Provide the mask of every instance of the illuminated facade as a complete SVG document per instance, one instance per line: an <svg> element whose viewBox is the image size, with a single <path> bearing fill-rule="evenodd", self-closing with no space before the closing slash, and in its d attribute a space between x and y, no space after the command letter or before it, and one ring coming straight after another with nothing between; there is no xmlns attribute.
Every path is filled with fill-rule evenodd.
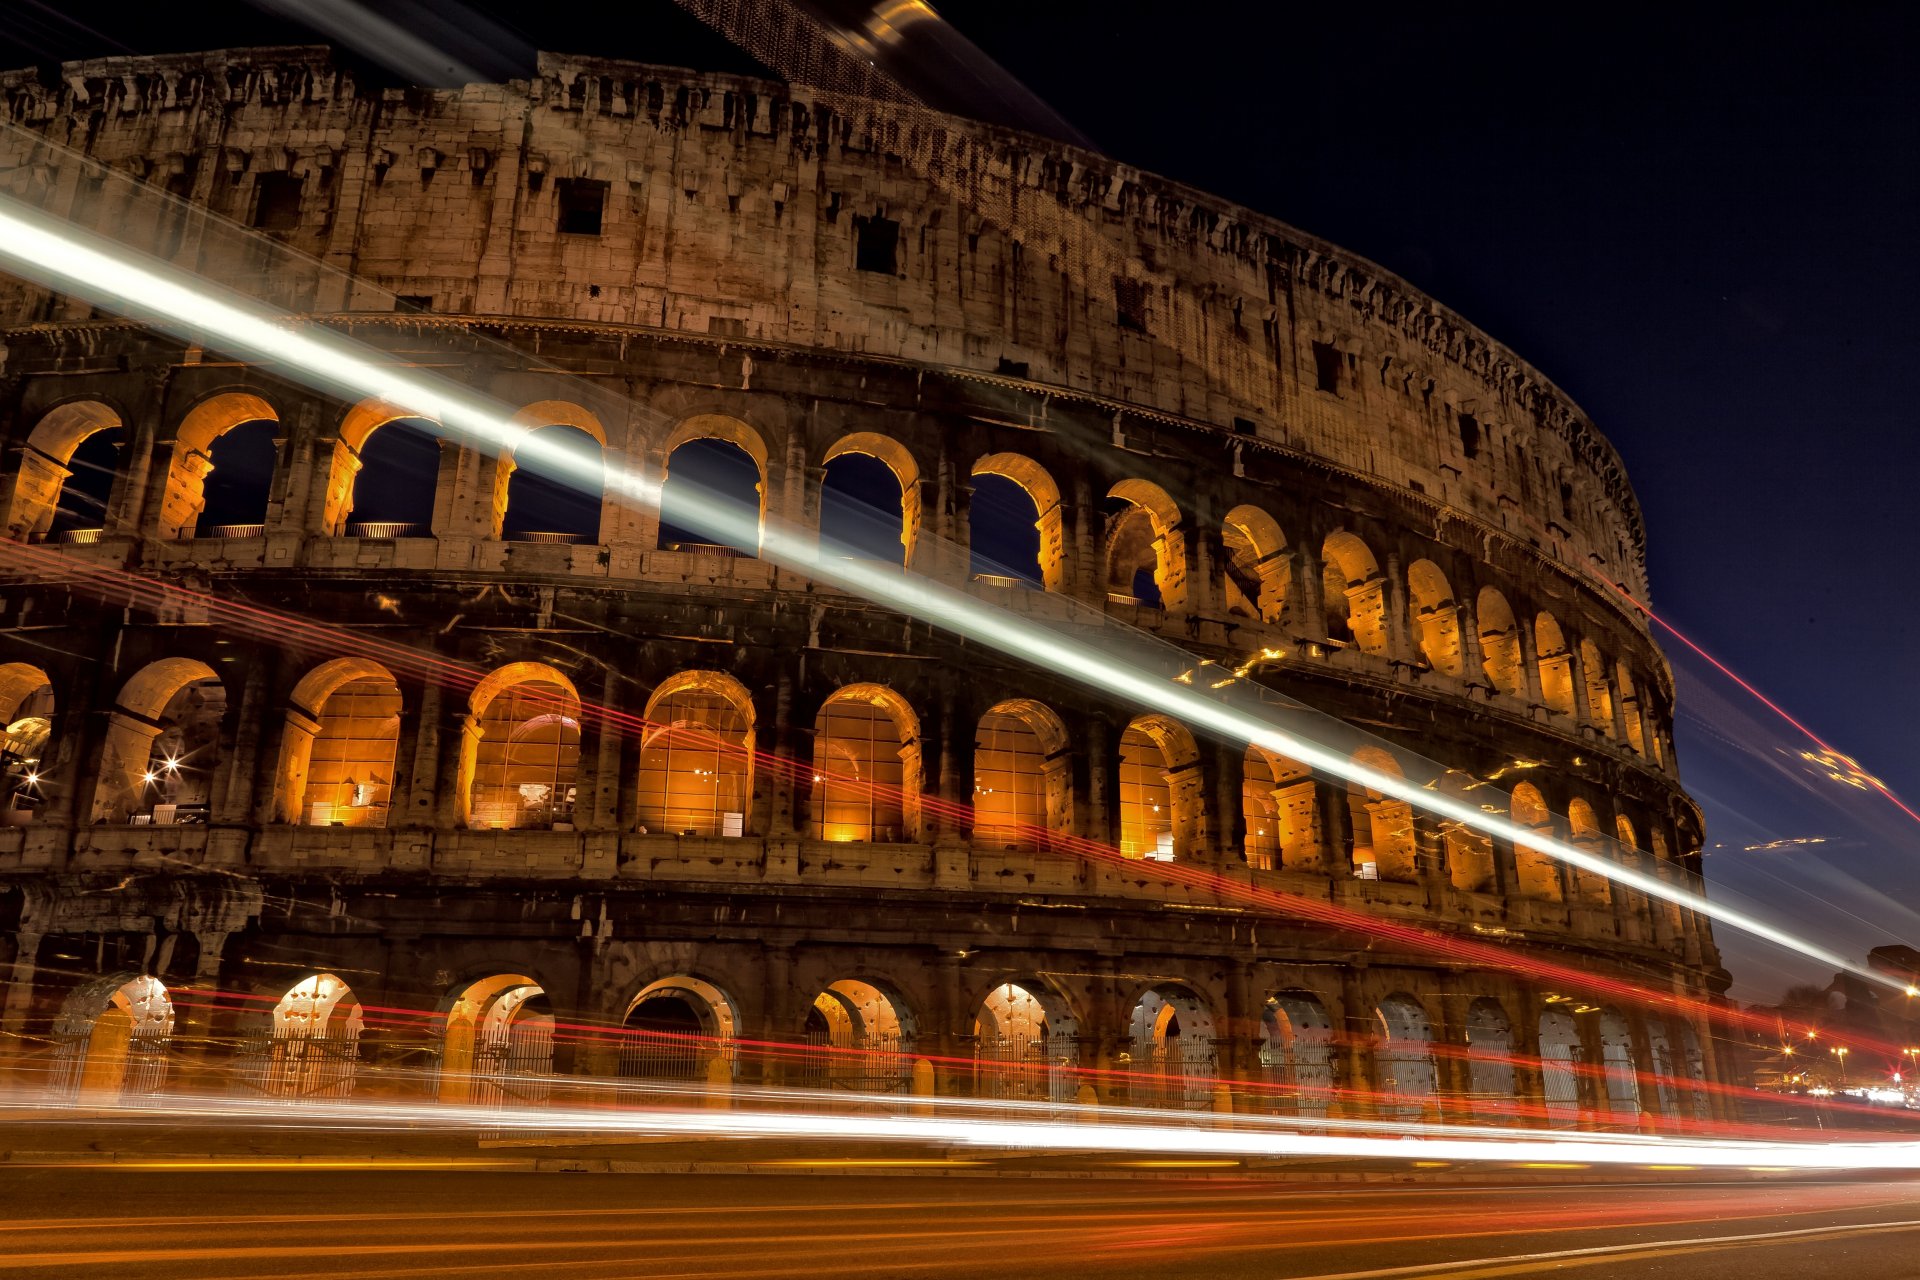
<svg viewBox="0 0 1920 1280"><path fill-rule="evenodd" d="M850 118L785 85L550 56L533 82L432 93L360 89L318 49L280 49L73 64L53 87L26 72L0 76L10 121L369 281L288 272L254 284L273 300L478 388L606 471L662 483L661 510L577 495L374 402L343 402L20 284L4 284L5 531L82 563L128 569L279 613L286 644L263 646L185 605L103 603L39 570L12 573L0 650L10 801L0 840L0 974L10 1043L68 1089L158 1088L153 1045L209 1034L240 1045L243 1077L273 1095L342 1096L383 1066L431 1068L444 1099L523 1097L547 1071L811 1084L1395 1115L1536 1105L1557 1122L1650 1123L1723 1105L1686 1083L1727 1080L1703 1023L1526 985L1365 935L1244 909L1230 891L1167 886L1159 862L1510 946L1705 1001L1726 984L1705 921L1544 857L978 650L698 534L674 517L691 484L1030 614L1077 600L1234 668L1266 652L1261 680L1408 748L1515 787L1514 817L1578 843L1616 836L1651 874L1697 885L1701 824L1674 771L1671 675L1642 623L1605 584L1644 595L1641 519L1615 454L1573 405L1514 354L1371 264L1258 215L1095 156L954 119ZM4 154L7 192L227 280L248 280L249 262L205 261L190 218L128 215L84 173ZM445 680L351 655L301 619L434 654ZM870 1050L791 1067L732 1052L741 1038ZM629 1038L586 1044L558 1024L626 1027ZM1023 201L1042 210L1035 228L983 215ZM1112 861L1063 853L1056 835L1117 849ZM845 497L888 491L879 528Z"/></svg>

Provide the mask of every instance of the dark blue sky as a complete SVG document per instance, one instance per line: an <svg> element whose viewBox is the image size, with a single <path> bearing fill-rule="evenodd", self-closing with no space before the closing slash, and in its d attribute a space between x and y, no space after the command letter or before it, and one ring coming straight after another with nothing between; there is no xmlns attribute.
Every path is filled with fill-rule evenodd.
<svg viewBox="0 0 1920 1280"><path fill-rule="evenodd" d="M1908 380L1920 349L1918 18L1911 6L1478 6L1208 5L952 0L940 12L1109 153L1270 213L1378 261L1512 345L1577 399L1621 450L1647 515L1654 605L1899 792L1920 797L1920 770L1910 746L1920 695L1910 663L1916 619L1914 486L1920 450ZM1893 938L1920 943L1920 826L1863 792L1810 779L1792 734L1677 658L1682 681L1682 776L1709 809L1712 881L1850 951ZM87 31L31 0L0 21L0 61L262 43L304 36L239 4L86 7ZM494 2L482 6L533 48L734 66L663 0L613 10L547 9ZM1722 930L1739 995L1763 998L1806 970ZM1750 854L1743 845L1809 836L1829 842Z"/></svg>

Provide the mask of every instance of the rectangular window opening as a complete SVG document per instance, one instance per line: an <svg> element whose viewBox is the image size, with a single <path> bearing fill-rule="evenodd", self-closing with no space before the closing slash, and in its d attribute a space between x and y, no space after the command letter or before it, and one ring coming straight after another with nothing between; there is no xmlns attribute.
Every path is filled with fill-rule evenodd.
<svg viewBox="0 0 1920 1280"><path fill-rule="evenodd" d="M854 217L856 236L856 266L858 270L892 275L897 272L897 256L899 236L899 222L885 217Z"/></svg>
<svg viewBox="0 0 1920 1280"><path fill-rule="evenodd" d="M1317 390L1338 394L1340 383L1340 352L1330 343L1312 342L1312 351L1315 367Z"/></svg>
<svg viewBox="0 0 1920 1280"><path fill-rule="evenodd" d="M1148 332L1147 317L1148 287L1145 282L1125 277L1116 276L1113 282L1117 323L1121 329L1142 334Z"/></svg>
<svg viewBox="0 0 1920 1280"><path fill-rule="evenodd" d="M606 195L609 185L606 181L574 178L557 180L556 186L558 201L558 230L564 234L596 236L601 235Z"/></svg>
<svg viewBox="0 0 1920 1280"><path fill-rule="evenodd" d="M256 196L252 225L259 230L284 231L294 229L299 223L301 201L304 183L303 178L285 173L262 173L256 180Z"/></svg>

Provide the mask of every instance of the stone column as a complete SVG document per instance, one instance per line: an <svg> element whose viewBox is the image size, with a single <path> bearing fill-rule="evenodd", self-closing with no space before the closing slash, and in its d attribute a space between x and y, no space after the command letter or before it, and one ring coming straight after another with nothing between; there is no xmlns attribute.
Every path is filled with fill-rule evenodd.
<svg viewBox="0 0 1920 1280"><path fill-rule="evenodd" d="M1329 1117L1368 1118L1374 1114L1373 1025L1371 1005L1364 999L1361 982L1364 971L1349 967L1342 970L1340 1004L1336 1025L1341 1028L1341 1050L1334 1059L1336 1099L1328 1107Z"/></svg>
<svg viewBox="0 0 1920 1280"><path fill-rule="evenodd" d="M1386 628L1388 648L1387 656L1393 661L1410 665L1419 665L1424 658L1411 633L1408 590L1400 554L1391 551L1386 558L1385 574Z"/></svg>
<svg viewBox="0 0 1920 1280"><path fill-rule="evenodd" d="M258 778L264 726L285 717L272 717L268 704L269 675L277 675L282 662L281 650L271 650L258 656L248 666L238 706L224 715L219 735L221 747L221 768L210 789L210 818L214 824L246 824L255 810L255 789Z"/></svg>
<svg viewBox="0 0 1920 1280"><path fill-rule="evenodd" d="M389 825L410 828L430 825L434 814L439 748L444 716L443 693L440 684L429 682L421 687L414 713L410 718L403 711L396 749L396 773L392 789L393 805L389 815Z"/></svg>
<svg viewBox="0 0 1920 1280"><path fill-rule="evenodd" d="M1223 865L1245 865L1246 831L1245 807L1243 798L1245 750L1226 743L1211 743L1213 786L1211 793L1214 818L1213 829L1216 860Z"/></svg>
<svg viewBox="0 0 1920 1280"><path fill-rule="evenodd" d="M1544 707L1544 699L1536 637L1532 619L1517 619L1515 624L1519 643L1522 670L1525 683L1525 696L1529 707Z"/></svg>
<svg viewBox="0 0 1920 1280"><path fill-rule="evenodd" d="M1316 778L1313 784L1317 787L1324 839L1324 864L1330 877L1336 880L1350 880L1354 878L1353 861L1353 838L1347 789L1344 783Z"/></svg>
<svg viewBox="0 0 1920 1280"><path fill-rule="evenodd" d="M1478 686L1484 689L1490 698L1495 691L1486 671L1485 660L1475 607L1457 600L1454 607L1460 646L1462 680L1470 686Z"/></svg>
<svg viewBox="0 0 1920 1280"><path fill-rule="evenodd" d="M24 930L15 935L16 950L5 988L4 1002L0 1004L0 1031L18 1037L32 1014L33 996L37 973L37 959L42 939L41 934Z"/></svg>
<svg viewBox="0 0 1920 1280"><path fill-rule="evenodd" d="M1318 552L1304 545L1295 552L1294 569L1298 586L1298 616L1292 619L1294 633L1307 642L1324 644L1326 640L1326 610L1323 594L1323 565Z"/></svg>

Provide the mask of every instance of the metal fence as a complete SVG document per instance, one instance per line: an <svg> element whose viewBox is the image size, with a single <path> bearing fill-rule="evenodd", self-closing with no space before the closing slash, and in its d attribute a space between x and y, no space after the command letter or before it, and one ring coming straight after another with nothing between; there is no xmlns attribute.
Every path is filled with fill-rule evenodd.
<svg viewBox="0 0 1920 1280"><path fill-rule="evenodd" d="M294 1100L318 1098L344 1098L352 1095L359 1058L359 1034L311 1034L302 1029L282 1027L244 1040L237 1056L237 1077L242 1086L266 1097Z"/></svg>
<svg viewBox="0 0 1920 1280"><path fill-rule="evenodd" d="M1010 1036L979 1040L976 1044L976 1096L997 1100L1044 1103L1062 1108L1076 1101L1078 1093L1079 1042L1075 1036L1041 1036Z"/></svg>
<svg viewBox="0 0 1920 1280"><path fill-rule="evenodd" d="M837 1043L825 1036L811 1038L793 1082L800 1087L859 1093L906 1093L912 1089L912 1041L896 1035L868 1035Z"/></svg>

